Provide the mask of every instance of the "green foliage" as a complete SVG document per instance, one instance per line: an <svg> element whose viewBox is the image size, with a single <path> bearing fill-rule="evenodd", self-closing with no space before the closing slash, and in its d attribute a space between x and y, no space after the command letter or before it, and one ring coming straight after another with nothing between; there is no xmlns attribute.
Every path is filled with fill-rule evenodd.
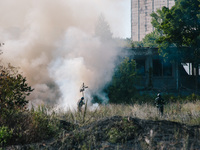
<svg viewBox="0 0 200 150"><path fill-rule="evenodd" d="M130 60L128 57L124 59L124 60L117 68L114 75L111 83L108 88L108 96L110 101L108 102L113 103L130 103L131 101L131 97L133 97L136 92L134 85L135 84L137 79L136 70L136 64L134 60Z"/></svg>
<svg viewBox="0 0 200 150"><path fill-rule="evenodd" d="M111 143L124 143L128 140L130 139L128 138L134 138L134 135L138 134L137 133L137 131L138 127L131 122L129 122L125 117L122 121L116 124L110 129L109 130L107 134L108 136L108 141Z"/></svg>
<svg viewBox="0 0 200 150"><path fill-rule="evenodd" d="M133 46L136 47L143 47L144 45L143 41L133 41Z"/></svg>
<svg viewBox="0 0 200 150"><path fill-rule="evenodd" d="M132 47L158 47L158 43L156 42L159 38L160 36L160 32L159 34L158 30L156 30L148 34L144 37L142 41L135 41L131 43Z"/></svg>
<svg viewBox="0 0 200 150"><path fill-rule="evenodd" d="M158 47L158 43L157 45L156 41L160 36L159 32L157 30L153 31L153 32L148 34L143 38L142 43L143 41L143 46L146 47Z"/></svg>
<svg viewBox="0 0 200 150"><path fill-rule="evenodd" d="M200 61L200 37L199 39L200 33L200 20L199 16L200 12L200 1L198 0L177 0L174 6L170 9L163 7L162 10L157 11L157 13L153 13L152 16L153 18L152 23L154 27L162 33L162 35L157 41L159 44L160 50L164 56L169 55L173 53L176 53L177 57L176 58L176 62L177 60L181 61L179 56L185 55L188 57L186 58L195 63L199 63ZM170 52L169 46L175 45L178 49L174 49L174 52ZM190 47L190 49L185 50L181 49L185 46ZM187 54L189 50L190 55L189 55L184 54L187 52Z"/></svg>
<svg viewBox="0 0 200 150"><path fill-rule="evenodd" d="M200 100L200 96L195 94L196 93L192 93L192 94L186 97L186 100L192 102L196 102L194 101Z"/></svg>
<svg viewBox="0 0 200 150"><path fill-rule="evenodd" d="M125 41L127 44L123 47L129 48L133 48L134 46L134 44L132 40L133 39L127 38L126 37Z"/></svg>
<svg viewBox="0 0 200 150"><path fill-rule="evenodd" d="M159 10L155 11L157 12L154 12L151 14L152 20L151 22L152 24L155 29L154 31L148 34L144 37L142 41L138 42L134 42L134 43L136 46L137 47L159 47L158 42L157 44L157 40L161 37L159 36L162 36L162 29L161 31L160 26L162 22L164 19L164 15L165 15L163 11Z"/></svg>
<svg viewBox="0 0 200 150"><path fill-rule="evenodd" d="M161 23L163 22L165 18L165 14L164 11L163 11L159 9L157 11L152 13L151 15L152 19L151 23L155 29L156 29L158 33L162 34L162 30L160 28Z"/></svg>
<svg viewBox="0 0 200 150"><path fill-rule="evenodd" d="M1 109L0 108L1 115L5 115L6 118L6 115L14 110L20 109L24 109L26 105L29 102L26 100L26 96L28 96L33 90L26 82L26 78L24 77L19 73L18 73L17 69L13 67L10 65L7 66L9 67L5 67L1 66L0 75L1 80L0 81L0 97L1 105L0 103Z"/></svg>
<svg viewBox="0 0 200 150"><path fill-rule="evenodd" d="M42 139L46 139L57 134L58 128L59 130L58 125L59 125L57 121L54 117L54 115L51 115L51 116L47 114L47 110L44 106L40 106L36 111L32 109L32 121L33 127L32 127L34 130L34 137L37 137L37 140Z"/></svg>
<svg viewBox="0 0 200 150"><path fill-rule="evenodd" d="M4 145L8 144L9 140L12 138L13 130L11 130L7 127L5 126L1 126L0 129L0 146L4 146Z"/></svg>
<svg viewBox="0 0 200 150"><path fill-rule="evenodd" d="M157 11L152 13L151 15L152 19L152 22L151 22L155 29L154 31L146 35L142 40L143 41L136 41L132 42L134 47L157 47L159 46L157 42L156 42L162 34L162 29L161 31L160 26L162 22L164 19L164 15L166 15L162 12L164 11L158 10Z"/></svg>
<svg viewBox="0 0 200 150"><path fill-rule="evenodd" d="M159 34L158 30L156 30L146 35L142 40L143 41L135 41L131 43L132 47L157 47L159 46L157 42L155 42L159 39L160 35L160 32Z"/></svg>
<svg viewBox="0 0 200 150"><path fill-rule="evenodd" d="M5 138L4 134L7 135L9 134L13 136L8 136L7 140L7 144L12 145L19 144L26 144L35 142L39 142L43 140L55 137L59 134L60 127L60 123L58 119L53 112L48 114L49 109L43 106L42 106L35 110L33 108L32 110L20 111L14 111L16 112L11 114L13 115L9 115L8 118L3 118L5 119L0 118L0 122L1 126L5 126L7 128L3 130L2 129L2 134ZM8 129L13 129L11 130Z"/></svg>

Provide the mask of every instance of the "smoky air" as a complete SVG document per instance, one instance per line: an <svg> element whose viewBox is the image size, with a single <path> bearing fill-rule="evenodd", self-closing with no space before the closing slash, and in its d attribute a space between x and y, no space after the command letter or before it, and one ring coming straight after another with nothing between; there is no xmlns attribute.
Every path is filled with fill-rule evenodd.
<svg viewBox="0 0 200 150"><path fill-rule="evenodd" d="M77 102L81 95L79 90L82 83L85 82L89 87L85 95L90 102L93 94L99 95L103 100L107 101L106 95L102 91L105 85L111 80L117 57L121 55L121 51L116 47L116 43L111 39L103 41L98 35L95 35L95 27L99 17L103 14L104 17L110 26L110 29L114 36L121 36L112 31L118 31L120 27L124 27L124 22L121 16L122 16L125 9L126 9L120 0L83 0L85 1L79 0L45 0L41 1L37 0L21 0L17 1L8 0L1 2L0 9L1 16L0 21L1 24L0 29L1 36L0 41L6 44L2 46L3 53L0 57L3 64L11 63L12 65L20 68L20 70L27 79L28 83L35 89L29 98L30 102L35 105L45 104L56 105L73 108L76 107Z"/></svg>

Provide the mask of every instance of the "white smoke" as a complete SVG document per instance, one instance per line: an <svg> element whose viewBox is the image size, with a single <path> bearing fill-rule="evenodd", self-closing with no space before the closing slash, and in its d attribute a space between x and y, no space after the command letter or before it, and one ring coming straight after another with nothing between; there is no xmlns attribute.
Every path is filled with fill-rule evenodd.
<svg viewBox="0 0 200 150"><path fill-rule="evenodd" d="M115 61L120 52L112 41L102 42L99 38L94 36L94 30L96 21L101 13L105 14L105 17L111 26L111 29L116 30L120 24L117 15L122 9L119 4L120 0L56 0L41 0L20 0L16 1L10 0L5 1L1 1L0 12L2 15L0 18L0 34L1 32L0 42L4 42L2 59L4 63L10 63L15 66L20 67L23 73L27 78L29 84L35 89L30 98L32 102L39 104L44 103L59 104L66 106L74 107L81 96L79 91L80 87L83 82L90 87L86 96L91 100L91 94L100 94L102 89L111 79L115 65Z"/></svg>

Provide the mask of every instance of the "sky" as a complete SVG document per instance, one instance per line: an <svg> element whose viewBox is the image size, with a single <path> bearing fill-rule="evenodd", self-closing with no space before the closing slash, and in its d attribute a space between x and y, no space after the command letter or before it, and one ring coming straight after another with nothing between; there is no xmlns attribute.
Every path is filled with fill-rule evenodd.
<svg viewBox="0 0 200 150"><path fill-rule="evenodd" d="M124 38L130 38L131 36L131 4L130 0L121 0L119 4L119 5L123 6L123 11L122 15L119 15L119 19L122 20L120 21L125 23L122 23L121 29L118 30L120 31L114 30L113 33L114 31L114 36L116 36ZM113 24L112 26L114 26Z"/></svg>

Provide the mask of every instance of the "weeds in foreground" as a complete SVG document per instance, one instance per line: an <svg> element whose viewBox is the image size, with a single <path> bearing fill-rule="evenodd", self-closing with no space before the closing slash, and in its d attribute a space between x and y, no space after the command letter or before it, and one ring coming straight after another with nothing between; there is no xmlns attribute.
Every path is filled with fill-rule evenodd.
<svg viewBox="0 0 200 150"><path fill-rule="evenodd" d="M75 111L67 111L62 113L62 115L61 116L58 112L57 117L58 117L62 118L67 121L81 125L81 126L86 125L98 120L103 119L107 117L118 116L125 116L136 117L142 119L161 120L165 120L178 122L190 125L199 125L200 123L200 101L195 101L197 102L173 103L168 103L164 108L164 115L162 116L159 115L156 107L150 104L144 104L138 105L140 104L128 105L118 105L114 104L100 105L95 109L91 108L94 106L87 106L88 108L84 110L85 111L81 114ZM84 122L83 119L83 114L84 116Z"/></svg>
<svg viewBox="0 0 200 150"><path fill-rule="evenodd" d="M92 123L108 117L117 116L125 116L136 117L141 119L160 120L165 120L178 122L191 125L200 125L200 101L194 101L196 102L180 103L168 103L165 107L163 116L158 115L157 108L151 104L147 104L123 105L116 105L114 104L100 105L97 107L86 105L88 106L84 108L82 113L75 111L77 110L57 111L53 111L53 109L45 106L41 106L36 109L32 109L28 111L21 112L17 112L8 118L0 118L0 123L2 128L1 141L3 141L4 145L16 144L20 143L22 144L36 142L47 139L52 138L58 137L64 138L66 133L60 125L60 121L63 120L74 125L81 127ZM114 129L109 132L110 138L118 132ZM70 128L69 131L75 130L74 128ZM116 139L111 139L111 141ZM4 125L5 131L3 128Z"/></svg>

